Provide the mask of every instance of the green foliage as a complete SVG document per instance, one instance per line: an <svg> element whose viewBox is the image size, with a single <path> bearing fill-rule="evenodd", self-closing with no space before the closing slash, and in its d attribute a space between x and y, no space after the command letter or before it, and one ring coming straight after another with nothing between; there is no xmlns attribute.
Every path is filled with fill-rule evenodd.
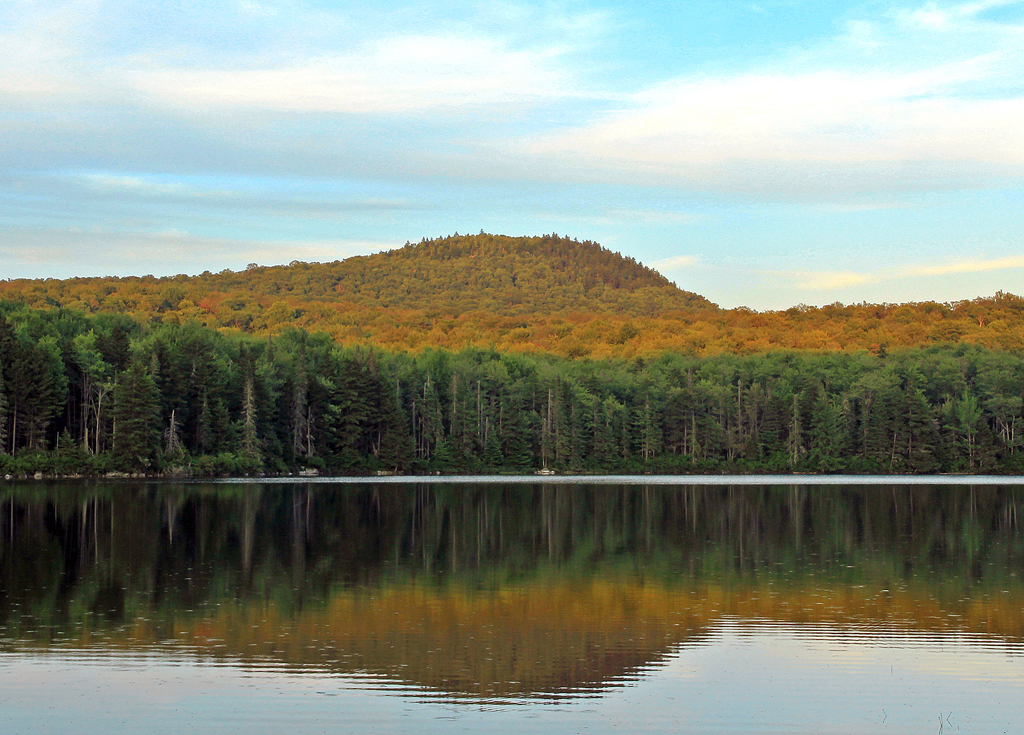
<svg viewBox="0 0 1024 735"><path fill-rule="evenodd" d="M310 467L333 473L402 472L527 472L545 467L564 472L1019 472L1024 463L1024 358L1019 354L959 345L890 352L886 355L781 351L752 356L695 357L668 353L654 360L599 359L510 354L481 349L395 354L372 349L339 347L325 336L289 329L271 341L189 325L149 325L21 308L0 319L0 445L18 472L101 472L110 467L133 472L182 471L213 475L290 471Z"/></svg>
<svg viewBox="0 0 1024 735"><path fill-rule="evenodd" d="M159 396L155 382L145 366L137 360L123 373L119 376L114 389L114 453L120 467L127 471L146 471L152 467L159 445L160 434L158 420L160 407Z"/></svg>

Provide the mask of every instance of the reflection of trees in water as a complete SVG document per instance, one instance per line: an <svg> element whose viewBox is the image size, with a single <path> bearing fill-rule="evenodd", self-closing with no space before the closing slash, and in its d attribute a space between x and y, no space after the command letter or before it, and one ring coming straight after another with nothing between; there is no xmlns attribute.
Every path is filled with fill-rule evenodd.
<svg viewBox="0 0 1024 735"><path fill-rule="evenodd" d="M113 645L138 646L165 639L241 660L271 659L350 672L367 671L446 691L491 694L529 693L600 686L661 659L678 645L700 638L725 615L876 628L975 631L1007 641L1024 638L1024 537L1019 526L1024 490L1007 487L897 486L877 487L696 487L433 485L107 485L66 487L38 485L10 487L0 499L0 622L9 638L76 645L101 635Z"/></svg>
<svg viewBox="0 0 1024 735"><path fill-rule="evenodd" d="M287 614L276 604L229 604L202 619L200 624L180 629L175 638L179 645L256 665L279 660L294 668L380 675L435 690L489 696L564 694L608 687L664 660L677 646L705 638L706 630L689 609L664 610L663 600L636 586L601 583L504 589L497 592L403 584L380 590L341 590L322 604Z"/></svg>

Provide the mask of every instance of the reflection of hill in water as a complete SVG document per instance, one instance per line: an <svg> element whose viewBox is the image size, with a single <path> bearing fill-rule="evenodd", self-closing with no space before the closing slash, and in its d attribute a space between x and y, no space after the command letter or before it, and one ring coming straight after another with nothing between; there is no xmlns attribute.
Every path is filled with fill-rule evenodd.
<svg viewBox="0 0 1024 735"><path fill-rule="evenodd" d="M138 486L120 491L42 492L0 498L0 635L21 647L175 648L247 665L284 664L288 668L378 675L406 684L458 695L512 696L578 693L603 689L661 662L681 645L699 642L726 619L823 625L858 640L900 632L975 633L994 643L1024 641L1024 595L1021 536L1015 524L1020 492L917 492L909 499L887 487L879 492L703 489L564 491L481 490L381 493L379 488L327 492L298 488L227 493Z"/></svg>
<svg viewBox="0 0 1024 735"><path fill-rule="evenodd" d="M441 592L414 586L376 592L338 594L321 609L305 611L294 617L282 617L277 608L232 608L180 633L177 639L188 645L247 661L270 658L297 667L317 667L341 672L378 674L406 683L450 693L495 696L566 694L607 687L663 660L675 647L704 634L688 610L656 615L641 590L605 584L553 588L512 589L492 594Z"/></svg>
<svg viewBox="0 0 1024 735"><path fill-rule="evenodd" d="M293 670L378 675L399 683L456 695L495 697L578 694L612 687L660 663L681 646L702 643L724 620L809 624L855 642L880 641L895 633L975 634L985 642L1020 646L1024 639L1024 596L1018 594L993 601L974 603L959 612L943 609L926 590L878 591L820 588L795 589L708 587L690 591L607 580L517 587L489 592L442 589L413 584L378 590L341 591L322 604L293 612L274 602L224 602L215 611L179 614L172 621L144 618L101 631L83 630L52 645L61 648L97 647L115 650L184 650L200 656L252 665L282 664Z"/></svg>

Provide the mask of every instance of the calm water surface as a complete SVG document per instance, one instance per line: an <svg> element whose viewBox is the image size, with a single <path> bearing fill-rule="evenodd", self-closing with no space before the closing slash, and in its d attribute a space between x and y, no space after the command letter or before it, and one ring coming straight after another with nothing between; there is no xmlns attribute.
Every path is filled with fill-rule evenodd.
<svg viewBox="0 0 1024 735"><path fill-rule="evenodd" d="M0 484L0 732L237 732L266 733L494 731L620 733L1024 733L1024 486L1005 479L955 484L885 480L781 485L728 477L699 485L657 478L543 482L530 478L521 482L411 482Z"/></svg>

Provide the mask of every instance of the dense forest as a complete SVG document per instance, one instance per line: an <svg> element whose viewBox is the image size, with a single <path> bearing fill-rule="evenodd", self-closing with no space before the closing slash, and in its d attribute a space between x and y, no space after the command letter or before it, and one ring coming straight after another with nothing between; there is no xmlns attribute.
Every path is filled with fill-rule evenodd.
<svg viewBox="0 0 1024 735"><path fill-rule="evenodd" d="M755 354L784 349L849 351L878 350L958 342L1005 350L1024 349L1024 298L1007 294L953 303L829 305L760 313L741 308L723 311L700 296L680 289L653 270L591 242L581 242L558 236L512 237L482 234L425 240L390 252L322 264L300 263L273 267L250 264L244 271L168 277L92 278L0 281L0 298L41 309L70 308L89 314L120 314L149 325L195 324L268 338L295 327L327 335L344 346L370 345L393 352L439 348L458 351L468 346L505 352L550 354L565 357L649 359L671 351L690 355Z"/></svg>
<svg viewBox="0 0 1024 735"><path fill-rule="evenodd" d="M655 358L575 358L474 348L401 352L336 344L328 336L291 328L271 337L256 337L184 323L152 323L124 315L0 305L0 470L10 473L182 472L196 474L286 472L309 468L338 474L381 471L464 473L549 469L570 472L694 472L1019 473L1024 470L1022 446L1024 355L962 343L869 352L778 351L746 356L665 353Z"/></svg>

